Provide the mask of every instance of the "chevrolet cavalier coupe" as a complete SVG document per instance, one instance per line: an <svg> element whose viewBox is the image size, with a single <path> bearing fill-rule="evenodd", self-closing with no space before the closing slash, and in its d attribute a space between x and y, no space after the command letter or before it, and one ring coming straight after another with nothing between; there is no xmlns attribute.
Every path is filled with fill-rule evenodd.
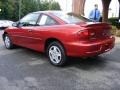
<svg viewBox="0 0 120 90"><path fill-rule="evenodd" d="M67 56L78 57L92 57L97 56L104 53L109 51L114 47L115 39L110 33L111 27L110 25L106 23L92 22L88 20L81 16L80 18L73 16L75 15L70 15L65 13L61 11L37 11L39 12L34 12L29 14L24 17L19 21L18 22L13 24L13 27L11 27L7 28L4 32L3 37L4 42L7 49L12 49L15 45L24 47L28 48L41 52L46 53L51 63L56 66L61 66L65 64L67 60Z"/></svg>

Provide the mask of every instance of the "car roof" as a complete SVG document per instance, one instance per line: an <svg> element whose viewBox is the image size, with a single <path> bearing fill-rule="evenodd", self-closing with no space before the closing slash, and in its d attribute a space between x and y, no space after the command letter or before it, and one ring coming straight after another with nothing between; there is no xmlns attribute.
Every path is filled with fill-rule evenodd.
<svg viewBox="0 0 120 90"><path fill-rule="evenodd" d="M62 13L64 12L60 10L52 11L54 10L51 10L47 11L42 11L32 12L35 13L43 13L47 14L54 13Z"/></svg>

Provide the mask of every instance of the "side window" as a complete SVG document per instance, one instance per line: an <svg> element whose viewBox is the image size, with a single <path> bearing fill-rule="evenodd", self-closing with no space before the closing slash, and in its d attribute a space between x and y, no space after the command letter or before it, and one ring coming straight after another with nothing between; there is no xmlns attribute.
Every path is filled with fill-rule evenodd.
<svg viewBox="0 0 120 90"><path fill-rule="evenodd" d="M35 14L29 14L22 18L20 21L21 26L31 26L36 25L38 19L40 14L39 14L33 13Z"/></svg>
<svg viewBox="0 0 120 90"><path fill-rule="evenodd" d="M41 26L45 26L56 25L59 24L52 18L46 15L42 15L40 21L37 23Z"/></svg>

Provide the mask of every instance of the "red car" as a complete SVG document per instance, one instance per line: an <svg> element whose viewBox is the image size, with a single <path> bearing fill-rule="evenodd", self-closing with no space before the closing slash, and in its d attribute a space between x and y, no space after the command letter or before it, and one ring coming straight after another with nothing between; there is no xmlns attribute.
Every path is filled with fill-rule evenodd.
<svg viewBox="0 0 120 90"><path fill-rule="evenodd" d="M64 65L67 60L67 56L78 57L93 57L98 55L109 51L114 47L115 39L110 33L111 27L110 25L106 23L92 22L91 22L83 17L78 18L72 15L69 15L61 11L37 11L39 12L34 12L29 14L24 17L19 21L18 22L13 24L13 27L11 27L7 28L4 32L3 37L4 42L7 49L11 49L12 48L16 45L28 48L41 52L46 52L49 58L50 62L54 65L59 66Z"/></svg>

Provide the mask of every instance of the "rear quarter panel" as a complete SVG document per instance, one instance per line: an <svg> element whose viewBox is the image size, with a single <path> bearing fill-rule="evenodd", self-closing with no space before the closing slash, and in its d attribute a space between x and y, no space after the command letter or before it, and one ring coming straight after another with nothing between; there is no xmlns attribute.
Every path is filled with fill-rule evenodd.
<svg viewBox="0 0 120 90"><path fill-rule="evenodd" d="M38 32L40 37L38 37L42 39L42 47L43 47L41 51L44 52L44 50L45 42L49 39L56 39L61 42L64 46L66 49L67 47L67 43L69 43L75 41L76 38L75 35L78 30L81 30L79 29L80 27L76 25L56 25L52 26L46 26L36 27L35 29L37 32L37 34Z"/></svg>

